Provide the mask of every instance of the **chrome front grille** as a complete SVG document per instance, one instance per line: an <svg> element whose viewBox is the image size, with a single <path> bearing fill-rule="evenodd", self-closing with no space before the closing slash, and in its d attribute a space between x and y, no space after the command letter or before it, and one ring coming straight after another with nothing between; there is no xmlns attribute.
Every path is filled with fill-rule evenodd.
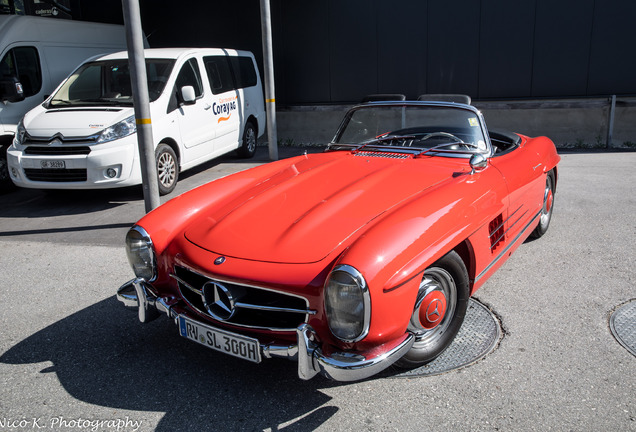
<svg viewBox="0 0 636 432"><path fill-rule="evenodd" d="M301 324L307 322L310 315L316 312L309 309L307 300L301 297L261 287L232 283L209 278L182 266L175 266L175 272L170 276L177 281L181 295L188 305L198 312L215 320L242 327L278 331L293 331Z"/></svg>

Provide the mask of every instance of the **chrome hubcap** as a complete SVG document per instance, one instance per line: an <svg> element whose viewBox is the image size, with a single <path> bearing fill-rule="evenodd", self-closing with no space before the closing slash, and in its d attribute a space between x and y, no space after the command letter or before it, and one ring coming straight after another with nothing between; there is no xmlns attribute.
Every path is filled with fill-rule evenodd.
<svg viewBox="0 0 636 432"><path fill-rule="evenodd" d="M163 186L167 187L171 186L175 179L176 168L176 164L174 159L169 152L163 152L160 156L157 162L157 170L158 178L160 182Z"/></svg>
<svg viewBox="0 0 636 432"><path fill-rule="evenodd" d="M256 137L254 129L250 127L246 130L246 134L245 138L247 146L247 148L249 152L253 152L255 150L256 146Z"/></svg>
<svg viewBox="0 0 636 432"><path fill-rule="evenodd" d="M553 180L551 176L548 176L546 182L546 186L544 194L544 202L540 220L541 225L544 226L549 222L551 215L552 206L553 202Z"/></svg>
<svg viewBox="0 0 636 432"><path fill-rule="evenodd" d="M457 301L456 287L452 277L445 269L434 267L425 271L419 290L416 305L408 328L416 337L415 346L420 348L435 343L448 329L454 315Z"/></svg>

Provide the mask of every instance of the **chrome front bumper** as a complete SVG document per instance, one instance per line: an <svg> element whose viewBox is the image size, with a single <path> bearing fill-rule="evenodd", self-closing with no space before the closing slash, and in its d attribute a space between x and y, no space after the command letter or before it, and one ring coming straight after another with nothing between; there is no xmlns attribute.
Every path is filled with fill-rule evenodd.
<svg viewBox="0 0 636 432"><path fill-rule="evenodd" d="M298 361L298 374L301 379L308 380L319 373L328 378L338 381L355 381L364 379L374 375L387 368L406 353L413 346L414 338L412 334L405 334L404 339L388 350L366 356L362 354L342 352L325 355L317 342L315 331L308 324L301 324L296 330L298 344L286 346L272 345L260 345L261 355L266 358L286 358ZM120 287L117 292L117 299L127 307L137 309L139 320L144 323L151 321L163 313L176 322L179 315L186 312L178 305L179 301L173 298L164 298L154 296L143 279L133 279Z"/></svg>

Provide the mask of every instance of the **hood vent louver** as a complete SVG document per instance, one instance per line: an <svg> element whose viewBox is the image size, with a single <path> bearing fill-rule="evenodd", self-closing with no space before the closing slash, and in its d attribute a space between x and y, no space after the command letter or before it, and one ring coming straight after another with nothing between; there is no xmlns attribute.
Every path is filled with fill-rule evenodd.
<svg viewBox="0 0 636 432"><path fill-rule="evenodd" d="M396 159L407 159L413 155L407 154L398 153L379 151L363 151L365 150L354 153L356 156L373 157L380 157Z"/></svg>

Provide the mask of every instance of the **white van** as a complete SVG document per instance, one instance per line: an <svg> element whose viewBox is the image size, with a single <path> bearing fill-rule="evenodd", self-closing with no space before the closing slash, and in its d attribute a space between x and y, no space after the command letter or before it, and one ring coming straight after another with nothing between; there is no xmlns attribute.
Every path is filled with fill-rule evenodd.
<svg viewBox="0 0 636 432"><path fill-rule="evenodd" d="M124 26L28 16L0 15L0 190L11 184L6 166L6 149L11 145L17 124L24 114L45 100L64 78L89 57L106 54L127 49Z"/></svg>
<svg viewBox="0 0 636 432"><path fill-rule="evenodd" d="M141 172L127 56L125 51L86 62L68 77L45 103L28 112L18 126L15 139L8 151L10 177L17 186L44 189L89 189L122 187L141 183ZM152 128L160 192L165 195L174 189L180 172L238 148L240 156L251 157L255 152L257 139L264 129L265 117L263 90L254 56L250 52L225 49L145 49Z"/></svg>

